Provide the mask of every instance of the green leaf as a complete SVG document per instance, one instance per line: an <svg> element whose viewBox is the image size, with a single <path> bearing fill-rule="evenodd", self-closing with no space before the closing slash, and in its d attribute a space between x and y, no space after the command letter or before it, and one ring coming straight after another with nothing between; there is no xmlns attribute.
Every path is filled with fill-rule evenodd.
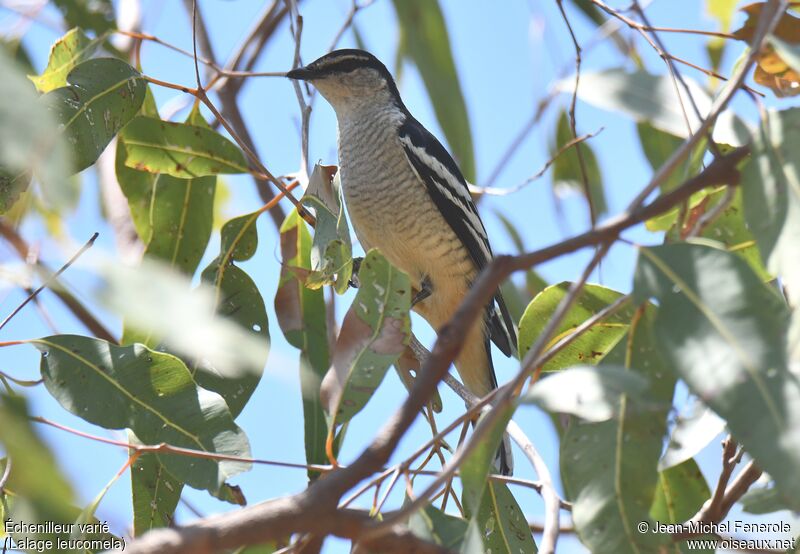
<svg viewBox="0 0 800 554"><path fill-rule="evenodd" d="M114 9L111 0L53 0L54 4L62 13L65 20L70 27L79 27L93 31L98 35L115 28L115 24Z"/></svg>
<svg viewBox="0 0 800 554"><path fill-rule="evenodd" d="M634 309L630 307L624 307L593 326L543 365L543 371L555 371L579 364L597 364L619 342L628 330ZM563 282L548 287L535 297L526 310L520 322L519 333L520 354L523 358L542 331L544 327L569 288L570 283ZM576 327L620 298L623 294L601 286L589 284L585 286L554 335L550 342L549 347L572 333Z"/></svg>
<svg viewBox="0 0 800 554"><path fill-rule="evenodd" d="M129 123L125 131L126 165L131 168L152 173L161 173L185 179L229 173L248 173L248 166L240 149L229 140L206 126L170 122L151 117L138 116Z"/></svg>
<svg viewBox="0 0 800 554"><path fill-rule="evenodd" d="M800 144L800 109L795 108L783 111L768 111L766 119L759 128L753 138L752 155L742 172L743 203L746 221L758 245L760 253L768 271L772 274L780 276L791 297L797 298L800 288L800 237L800 163L796 154ZM792 339L789 345L790 356L793 361L800 361L800 340ZM800 315L795 307L793 327L800 327Z"/></svg>
<svg viewBox="0 0 800 554"><path fill-rule="evenodd" d="M618 343L605 359L605 363L617 365L646 378L650 384L646 396L662 409L655 409L643 417L634 395L620 395L616 419L594 424L571 418L562 438L560 455L562 480L566 494L573 502L573 518L580 541L593 553L651 552L668 537L639 533L636 526L642 521L647 521L658 479L657 464L661 451L669 407L674 393L675 379L655 351L656 341L652 329L652 307L641 306L637 311L624 341Z"/></svg>
<svg viewBox="0 0 800 554"><path fill-rule="evenodd" d="M655 325L661 351L670 364L698 396L726 421L731 432L764 471L768 472L787 496L800 500L800 484L796 478L800 467L800 414L791 407L800 404L800 387L793 373L788 370L784 347L784 338L788 316L785 304L774 290L760 281L745 262L732 254L701 244L673 244L641 249L633 289L639 297L656 297L661 305Z"/></svg>
<svg viewBox="0 0 800 554"><path fill-rule="evenodd" d="M47 67L40 76L28 76L39 92L45 93L67 85L67 75L75 66L91 57L101 44L105 37L89 39L80 28L75 27L55 42L51 48Z"/></svg>
<svg viewBox="0 0 800 554"><path fill-rule="evenodd" d="M12 468L5 488L19 499L24 499L30 514L37 519L19 519L14 517L15 509L6 515L14 520L29 523L48 520L68 522L73 521L71 507L74 502L74 494L71 486L60 470L55 457L31 426L27 405L23 397L0 394L0 442L6 455L12 460Z"/></svg>
<svg viewBox="0 0 800 554"><path fill-rule="evenodd" d="M481 498L479 509L471 519L476 525L482 536L484 552L511 554L521 554L536 553L537 549L531 530L522 510L506 484L490 480L486 484L485 491ZM470 510L465 499L465 510L468 515Z"/></svg>
<svg viewBox="0 0 800 554"><path fill-rule="evenodd" d="M51 91L44 95L41 100L63 126L63 133L72 150L73 156L72 172L76 173L93 164L112 139L133 117L141 106L145 95L145 82L139 73L127 64L115 58L101 58L88 60L76 66L67 76L68 85Z"/></svg>
<svg viewBox="0 0 800 554"><path fill-rule="evenodd" d="M502 408L493 408L503 410L492 423L487 422L488 412L483 412L478 422L478 427L490 425L483 438L461 464L460 474L462 482L464 505L469 512L475 514L479 511L487 485L487 477L490 472L495 473L497 469L493 465L506 428L517 406L507 406Z"/></svg>
<svg viewBox="0 0 800 554"><path fill-rule="evenodd" d="M438 121L463 174L468 181L474 181L476 174L471 132L468 116L451 50L446 24L437 0L393 0L400 28L400 46L397 54L412 61L417 66L430 98Z"/></svg>
<svg viewBox="0 0 800 554"><path fill-rule="evenodd" d="M296 210L292 210L282 225L280 231L281 257L282 261L279 286L274 300L275 312L281 329L287 341L301 352L299 365L304 417L304 431L306 460L308 464L328 464L325 448L327 429L324 411L320 399L321 382L330 366L324 293L323 289L311 289L304 286L305 277L311 269L311 252L312 240L305 223ZM309 472L309 479L315 479L320 475L316 472Z"/></svg>
<svg viewBox="0 0 800 554"><path fill-rule="evenodd" d="M422 509L413 513L409 518L408 527L413 534L420 538L448 549L457 551L461 547L467 528L468 522L461 518L449 515L429 504Z"/></svg>
<svg viewBox="0 0 800 554"><path fill-rule="evenodd" d="M637 122L637 131L642 149L647 159L654 171L658 170L682 144L683 140L672 134L659 130L646 121ZM674 170L661 185L661 190L663 194L672 191L689 178L697 174L702 164L703 155L706 150L706 142L701 140L698 146L694 148L691 155L678 167ZM672 220L676 219L677 212L672 212Z"/></svg>
<svg viewBox="0 0 800 554"><path fill-rule="evenodd" d="M306 287L317 288L330 283L334 285L337 293L342 294L347 291L352 273L352 248L341 196L340 177L338 173L333 177L324 166L316 165L310 177L308 187L300 202L316 211L316 222L311 252L311 264L312 272L306 277Z"/></svg>
<svg viewBox="0 0 800 554"><path fill-rule="evenodd" d="M594 208L594 213L598 216L607 212L607 205L604 193L602 176L598 162L590 146L584 141L569 148L556 157L553 166L553 185L556 191L567 189L579 192ZM566 111L562 111L559 116L556 127L555 139L551 144L550 152L553 157L559 149L574 139ZM586 180L590 197L586 198L584 187L584 177L581 167L581 159L586 171Z"/></svg>
<svg viewBox="0 0 800 554"><path fill-rule="evenodd" d="M153 232L151 221L150 207L152 203L152 194L153 186L158 176L153 174L128 168L124 163L127 155L124 144L124 129L117 138L115 164L116 177L121 189L127 200L132 220L139 237L145 245L149 242Z"/></svg>
<svg viewBox="0 0 800 554"><path fill-rule="evenodd" d="M131 467L131 482L133 517L133 534L137 537L152 529L162 527L169 527L173 522L173 515L179 502L184 485L170 474L155 454L142 454ZM134 435L129 432L129 437L135 439Z"/></svg>
<svg viewBox="0 0 800 554"><path fill-rule="evenodd" d="M673 82L669 75L652 75L641 70L631 73L619 68L596 72L581 72L578 94L580 99L599 108L622 113L638 122L647 121L654 127L660 130L682 138L687 138L690 133L688 122L693 132L700 127L700 121L683 87L679 88L685 111L683 110ZM732 130L732 115L725 112L715 128L714 139L725 144L738 145L742 142ZM690 79L684 78L701 115L705 116L709 112L712 101L707 92L699 85ZM570 93L574 90L574 77L568 77L556 83L556 89L561 92Z"/></svg>
<svg viewBox="0 0 800 554"><path fill-rule="evenodd" d="M3 101L0 105L0 198L0 213L6 213L27 189L32 175L36 174L43 187L43 192L51 205L66 204L70 197L65 177L68 173L69 153L57 130L57 123L50 112L43 110L36 92L14 61L5 53L4 49L0 49L0 93ZM44 144L49 148L43 153Z"/></svg>
<svg viewBox="0 0 800 554"><path fill-rule="evenodd" d="M682 523L691 519L711 496L711 492L699 467L693 459L689 459L680 464L659 472L659 478L655 496L650 511L650 518L660 523ZM690 550L685 542L671 546L671 552L685 552L698 551L697 547ZM714 551L707 549L700 549L701 552L709 553Z"/></svg>
<svg viewBox="0 0 800 554"><path fill-rule="evenodd" d="M352 305L345 316L332 356L332 366L323 380L321 392L323 404L329 417L329 428L333 429L336 424L346 423L363 408L381 382L388 368L397 360L410 340L410 316L411 285L408 276L390 264L378 250L371 249L362 262L359 273L360 286Z"/></svg>
<svg viewBox="0 0 800 554"><path fill-rule="evenodd" d="M120 347L95 339L71 335L59 335L29 341L42 352L41 371L47 389L65 409L91 423L110 429L130 428L145 444L166 444L213 453L248 457L250 453L248 441L242 430L236 426L223 398L196 385L187 367L177 358L168 354L152 351L141 345ZM157 457L174 476L196 488L217 491L229 477L250 469L247 462L219 461L160 453Z"/></svg>
<svg viewBox="0 0 800 554"><path fill-rule="evenodd" d="M234 264L234 260L243 261L252 257L256 250L258 239L255 223L262 210L229 220L221 230L221 254L202 272L202 281L212 287L215 293L217 314L238 326L255 340L265 344L259 359L250 362L245 366L215 366L205 363L198 364L194 372L195 379L200 386L218 393L225 399L234 417L240 413L261 379L268 355L270 339L265 303L255 283L246 272Z"/></svg>
<svg viewBox="0 0 800 554"><path fill-rule="evenodd" d="M764 514L791 509L791 505L775 487L768 488L754 488L749 490L743 495L739 501L742 504L742 511L753 514Z"/></svg>
<svg viewBox="0 0 800 554"><path fill-rule="evenodd" d="M641 399L648 386L647 379L626 369L603 364L599 367L587 366L576 366L538 380L519 400L523 403L532 403L550 412L571 414L587 421L599 422L620 416L621 400L627 396L637 400Z"/></svg>

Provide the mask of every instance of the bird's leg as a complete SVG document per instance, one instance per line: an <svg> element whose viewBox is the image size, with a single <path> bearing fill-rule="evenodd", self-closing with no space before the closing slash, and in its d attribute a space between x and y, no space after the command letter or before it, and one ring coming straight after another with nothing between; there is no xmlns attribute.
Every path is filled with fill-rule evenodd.
<svg viewBox="0 0 800 554"><path fill-rule="evenodd" d="M358 289L360 285L358 275L362 261L363 261L363 257L358 257L352 259L352 271L350 279L348 283L350 287Z"/></svg>
<svg viewBox="0 0 800 554"><path fill-rule="evenodd" d="M416 290L411 302L411 306L412 308L418 303L426 299L432 294L433 290L433 286L428 275L427 275L422 278L420 285L421 287L417 292Z"/></svg>

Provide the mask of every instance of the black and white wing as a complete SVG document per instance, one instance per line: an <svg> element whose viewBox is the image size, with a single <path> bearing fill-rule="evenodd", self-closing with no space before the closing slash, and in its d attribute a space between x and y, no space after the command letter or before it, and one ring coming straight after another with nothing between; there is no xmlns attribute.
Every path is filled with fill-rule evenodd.
<svg viewBox="0 0 800 554"><path fill-rule="evenodd" d="M465 180L455 162L440 142L415 119L409 115L399 130L400 139L410 163L425 185L430 196L445 219L455 233L462 241L480 272L492 259L492 254L486 231L471 197ZM494 302L487 306L487 316L490 338L507 357L513 355L517 346L513 323L499 289L495 295L496 307Z"/></svg>

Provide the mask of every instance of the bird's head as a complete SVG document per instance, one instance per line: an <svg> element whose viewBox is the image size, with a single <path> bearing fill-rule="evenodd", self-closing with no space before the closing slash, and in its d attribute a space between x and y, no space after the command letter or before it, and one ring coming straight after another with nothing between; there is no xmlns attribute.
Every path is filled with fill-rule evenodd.
<svg viewBox="0 0 800 554"><path fill-rule="evenodd" d="M368 52L356 49L340 49L327 54L303 67L289 71L286 75L289 79L303 80L311 83L333 107L337 111L356 108L362 105L371 105L388 101L403 107L392 76L382 62Z"/></svg>

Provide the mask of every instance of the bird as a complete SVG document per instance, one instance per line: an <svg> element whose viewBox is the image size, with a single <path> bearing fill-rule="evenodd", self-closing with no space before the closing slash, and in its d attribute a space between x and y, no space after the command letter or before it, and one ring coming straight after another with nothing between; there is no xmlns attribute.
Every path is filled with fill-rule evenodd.
<svg viewBox="0 0 800 554"><path fill-rule="evenodd" d="M331 52L308 64L290 71L285 75L290 79L309 82L331 105L337 118L339 170L345 205L355 234L365 251L375 247L396 267L409 275L414 291L411 307L437 331L451 319L481 270L489 264L493 256L486 231L458 165L436 137L414 118L404 104L392 75L380 60L366 50L340 49ZM455 361L455 367L465 386L478 397L483 397L498 386L489 343L493 341L506 356L516 355L517 340L513 321L499 290L485 309L484 317L472 326ZM514 468L507 436L499 449L496 464L501 474L510 474Z"/></svg>

